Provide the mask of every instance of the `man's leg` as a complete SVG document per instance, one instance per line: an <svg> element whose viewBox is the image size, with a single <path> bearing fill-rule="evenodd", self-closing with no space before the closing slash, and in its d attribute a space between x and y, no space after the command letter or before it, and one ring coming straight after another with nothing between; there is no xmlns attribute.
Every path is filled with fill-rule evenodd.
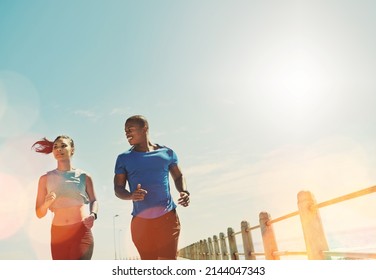
<svg viewBox="0 0 376 280"><path fill-rule="evenodd" d="M158 235L158 259L176 260L177 256L178 244L180 232L181 227L179 218L175 210L173 210L158 219L159 221L156 223Z"/></svg>
<svg viewBox="0 0 376 280"><path fill-rule="evenodd" d="M155 239L155 233L150 225L152 221L148 219L139 218L137 217L133 217L131 223L131 229L132 239L139 253L142 260L155 260L158 258L157 251L157 247L154 241Z"/></svg>

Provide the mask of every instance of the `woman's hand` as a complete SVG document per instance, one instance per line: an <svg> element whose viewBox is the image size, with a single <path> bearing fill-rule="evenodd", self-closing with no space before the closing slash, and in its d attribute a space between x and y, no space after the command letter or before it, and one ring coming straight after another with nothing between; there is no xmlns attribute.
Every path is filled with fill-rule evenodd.
<svg viewBox="0 0 376 280"><path fill-rule="evenodd" d="M90 215L84 218L83 222L86 228L90 229L92 228L94 224L95 218L94 214L90 214Z"/></svg>
<svg viewBox="0 0 376 280"><path fill-rule="evenodd" d="M55 192L51 192L47 194L45 198L44 204L47 209L52 205L56 198L56 194Z"/></svg>

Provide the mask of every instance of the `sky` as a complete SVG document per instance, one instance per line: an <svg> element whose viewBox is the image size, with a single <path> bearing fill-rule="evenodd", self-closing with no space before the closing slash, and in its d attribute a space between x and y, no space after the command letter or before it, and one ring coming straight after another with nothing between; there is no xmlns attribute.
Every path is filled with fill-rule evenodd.
<svg viewBox="0 0 376 280"><path fill-rule="evenodd" d="M130 148L124 136L124 122L130 115L141 114L149 119L151 141L170 147L176 152L191 195L191 204L188 208L177 207L182 226L179 247L183 247L233 228L239 232L241 220L257 226L259 212L266 211L275 218L297 210L297 194L302 190L310 190L319 202L376 185L376 149L376 78L375 1L357 0L296 1L216 0L169 1L87 0L46 1L0 0L0 260L50 259L49 239L52 214L38 220L35 214L35 200L39 176L57 167L52 155L37 154L31 150L31 145L43 137L53 140L57 135L66 134L74 138L76 150L73 160L74 167L86 170L92 177L99 205L98 219L93 228L95 243L93 259L135 258L137 253L130 239L129 228L132 207L130 201L122 201L115 197L113 189L114 166L117 155ZM338 237L333 233L355 229L361 233L376 228L373 194L369 196L322 209L321 215L331 248L361 246L356 242ZM277 240L289 240L303 237L297 220L293 226L283 222L275 228ZM367 241L362 246L376 248L374 236L364 235L357 240ZM178 194L172 182L172 194L176 200Z"/></svg>

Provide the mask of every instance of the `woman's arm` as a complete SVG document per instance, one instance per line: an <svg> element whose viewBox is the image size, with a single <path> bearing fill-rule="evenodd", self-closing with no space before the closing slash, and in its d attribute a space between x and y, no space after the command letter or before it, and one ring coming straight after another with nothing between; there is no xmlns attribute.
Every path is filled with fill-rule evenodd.
<svg viewBox="0 0 376 280"><path fill-rule="evenodd" d="M47 175L44 175L40 177L38 184L38 190L36 200L36 214L38 218L40 218L44 217L47 213L48 209L52 203L53 203L56 198L56 194L54 192L48 193L47 192L47 188L46 184L47 180Z"/></svg>
<svg viewBox="0 0 376 280"><path fill-rule="evenodd" d="M87 174L86 177L86 191L88 195L90 204L89 206L90 214L91 216L92 214L95 219L97 218L98 208L98 202L96 198L95 189L94 191L93 181L90 175Z"/></svg>
<svg viewBox="0 0 376 280"><path fill-rule="evenodd" d="M90 175L86 174L86 192L89 198L89 205L90 215L83 220L84 225L88 228L92 228L94 224L94 220L98 219L97 218L98 208L98 203L96 197L92 179Z"/></svg>

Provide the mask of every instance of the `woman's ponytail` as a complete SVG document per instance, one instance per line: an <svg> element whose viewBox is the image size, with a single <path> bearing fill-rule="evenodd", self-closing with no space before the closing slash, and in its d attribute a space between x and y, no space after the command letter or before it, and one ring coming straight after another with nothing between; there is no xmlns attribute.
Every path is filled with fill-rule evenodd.
<svg viewBox="0 0 376 280"><path fill-rule="evenodd" d="M36 142L32 145L32 149L39 153L50 154L53 150L53 146L54 142L50 141L46 138L45 137L41 140Z"/></svg>

